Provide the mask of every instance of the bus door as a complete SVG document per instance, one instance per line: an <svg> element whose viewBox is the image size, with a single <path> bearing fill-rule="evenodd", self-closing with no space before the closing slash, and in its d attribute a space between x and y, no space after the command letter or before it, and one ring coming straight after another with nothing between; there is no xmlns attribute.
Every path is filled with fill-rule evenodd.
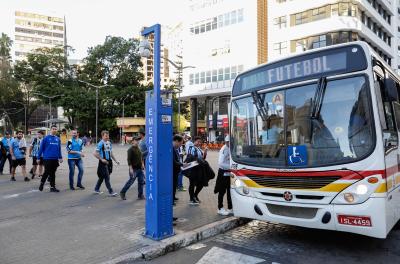
<svg viewBox="0 0 400 264"><path fill-rule="evenodd" d="M384 79L376 75L377 79L376 88L379 113L381 123L383 138L385 165L387 196L387 227L390 228L395 224L399 216L399 210L400 195L394 191L396 184L396 178L399 177L400 165L400 155L398 146L399 144L398 140L399 140L398 126L400 125L400 120L396 119L395 112L396 104L398 101L398 96L396 82L389 75Z"/></svg>

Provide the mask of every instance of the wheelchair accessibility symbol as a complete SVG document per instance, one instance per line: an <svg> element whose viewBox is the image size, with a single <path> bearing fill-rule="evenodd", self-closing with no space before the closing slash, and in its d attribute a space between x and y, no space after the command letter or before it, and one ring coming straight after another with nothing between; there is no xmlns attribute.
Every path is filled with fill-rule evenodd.
<svg viewBox="0 0 400 264"><path fill-rule="evenodd" d="M298 146L288 146L288 151L287 155L288 159L288 165L293 166L302 166L307 165L307 151L306 146L302 145Z"/></svg>

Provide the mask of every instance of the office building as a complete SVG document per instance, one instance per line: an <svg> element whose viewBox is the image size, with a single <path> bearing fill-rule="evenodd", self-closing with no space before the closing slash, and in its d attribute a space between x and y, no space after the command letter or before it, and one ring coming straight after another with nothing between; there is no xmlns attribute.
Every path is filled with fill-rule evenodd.
<svg viewBox="0 0 400 264"><path fill-rule="evenodd" d="M209 141L223 141L224 136L228 133L228 104L233 83L237 75L243 71L267 60L267 45L266 41L267 19L267 0L259 0L255 1L241 0L234 1L228 0L188 0L187 13L188 20L185 22L183 36L183 56L185 65L190 65L196 67L185 70L183 76L183 82L184 86L182 96L186 100L190 101L191 109L191 135L201 135Z"/></svg>
<svg viewBox="0 0 400 264"><path fill-rule="evenodd" d="M396 70L400 62L399 57L398 35L400 34L398 8L398 1L380 0L355 0L351 1L345 0L334 1L330 0L315 0L311 1L293 0L270 0L268 8L269 15L268 18L268 49L269 59L275 59L308 50L331 45L359 40L365 41L390 65Z"/></svg>

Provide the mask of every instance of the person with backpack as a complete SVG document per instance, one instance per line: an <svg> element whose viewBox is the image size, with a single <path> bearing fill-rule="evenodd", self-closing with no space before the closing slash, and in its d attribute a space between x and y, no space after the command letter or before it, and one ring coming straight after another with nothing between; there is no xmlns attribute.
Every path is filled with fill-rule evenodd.
<svg viewBox="0 0 400 264"><path fill-rule="evenodd" d="M31 177L33 180L36 175L37 170L39 170L38 178L39 177L41 177L43 173L43 157L39 157L37 156L39 151L40 145L44 135L44 130L39 130L37 136L32 141L30 145L29 152L29 157L32 157L33 162L32 163L32 167L30 171Z"/></svg>
<svg viewBox="0 0 400 264"><path fill-rule="evenodd" d="M0 161L0 175L3 175L3 172L4 166L7 160L9 161L9 170L11 175L12 164L12 160L10 152L10 144L11 138L10 133L6 131L4 136L1 141L4 149L1 160Z"/></svg>
<svg viewBox="0 0 400 264"><path fill-rule="evenodd" d="M69 177L69 182L70 190L75 190L74 183L74 179L75 165L78 169L77 189L78 188L84 190L85 188L82 184L82 179L84 171L82 158L85 156L83 152L82 153L84 144L82 140L80 139L76 130L75 129L71 131L71 139L68 139L66 146L66 148L68 155Z"/></svg>
<svg viewBox="0 0 400 264"><path fill-rule="evenodd" d="M103 182L104 181L107 188L110 196L114 197L118 195L117 193L113 191L110 181L110 175L112 172L113 167L112 161L114 160L118 165L119 163L114 156L112 150L112 145L109 139L109 131L101 131L102 140L98 144L96 149L94 155L99 161L97 170L98 180L94 190L94 194L101 194L100 188Z"/></svg>

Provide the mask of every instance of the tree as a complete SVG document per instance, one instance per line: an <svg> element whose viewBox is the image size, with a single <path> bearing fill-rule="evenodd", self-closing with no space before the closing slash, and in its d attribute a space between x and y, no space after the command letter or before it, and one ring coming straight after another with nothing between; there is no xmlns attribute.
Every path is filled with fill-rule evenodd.
<svg viewBox="0 0 400 264"><path fill-rule="evenodd" d="M18 84L14 78L12 69L11 64L11 53L12 41L6 34L2 33L0 39L0 119L4 118L6 122L5 126L5 130L14 129L18 122L22 120L23 116L23 107L14 102L22 102L23 95L21 90Z"/></svg>
<svg viewBox="0 0 400 264"><path fill-rule="evenodd" d="M135 113L140 116L144 116L145 112L145 92L146 88L139 83L143 80L143 76L140 71L141 63L138 53L138 40L134 39L125 39L121 37L116 37L108 36L103 44L93 47L88 50L88 55L84 60L84 64L81 71L78 75L80 79L96 85L100 85L104 84L113 85L104 88L99 91L99 129L113 130L114 134L118 132L115 121L116 117L121 116L122 112L122 103L125 98L125 116L133 116ZM94 121L95 109L90 112L90 119Z"/></svg>
<svg viewBox="0 0 400 264"><path fill-rule="evenodd" d="M63 94L65 87L63 83L64 81L64 74L66 62L66 58L62 47L55 47L53 48L41 48L37 49L32 53L28 54L26 60L20 61L17 62L14 67L14 75L16 80L20 82L23 93L24 102L27 108L27 121L30 117L40 104L48 104L48 99L34 94L39 93L49 96ZM54 106L59 106L58 100L54 100ZM30 100L34 97L39 100Z"/></svg>

